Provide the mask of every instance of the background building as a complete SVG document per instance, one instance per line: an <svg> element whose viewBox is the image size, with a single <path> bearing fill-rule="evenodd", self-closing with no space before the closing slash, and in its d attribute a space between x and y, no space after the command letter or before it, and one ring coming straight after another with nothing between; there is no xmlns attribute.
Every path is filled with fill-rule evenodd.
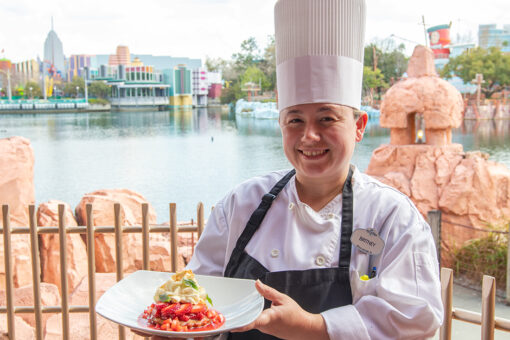
<svg viewBox="0 0 510 340"><path fill-rule="evenodd" d="M108 65L113 66L122 65L129 66L131 62L131 58L129 50L130 49L126 46L119 45L118 47L117 45L116 53L109 56Z"/></svg>
<svg viewBox="0 0 510 340"><path fill-rule="evenodd" d="M91 68L91 62L92 56L88 55L80 54L82 55L71 55L67 61L68 68L67 71L67 78L70 82L75 76L83 77L82 78L86 79L86 70Z"/></svg>
<svg viewBox="0 0 510 340"><path fill-rule="evenodd" d="M112 107L123 108L141 108L149 106L152 107L165 107L169 105L169 91L170 85L163 83L161 74L155 70L153 66L129 66L119 65L115 66L107 65L101 65L97 76L91 77L96 81L103 81L110 86L111 90L110 96L110 100Z"/></svg>
<svg viewBox="0 0 510 340"><path fill-rule="evenodd" d="M208 97L212 99L217 99L221 96L222 90L222 76L221 72L208 72L207 74L208 86Z"/></svg>
<svg viewBox="0 0 510 340"><path fill-rule="evenodd" d="M166 69L162 70L164 83L170 85L170 106L193 106L192 95L192 71L185 65L179 65L171 69Z"/></svg>
<svg viewBox="0 0 510 340"><path fill-rule="evenodd" d="M193 70L193 89L192 102L194 106L206 106L207 104L208 87L207 70L204 68L198 68Z"/></svg>
<svg viewBox="0 0 510 340"><path fill-rule="evenodd" d="M53 29L53 20L52 25L50 32L48 34L44 44L44 61L51 64L55 68L57 73L61 75L62 78L65 74L65 60L62 43Z"/></svg>
<svg viewBox="0 0 510 340"><path fill-rule="evenodd" d="M504 25L502 29L498 28L496 24L489 24L485 25L479 25L478 38L478 46L486 49L490 47L499 47L503 52L510 53L510 25Z"/></svg>
<svg viewBox="0 0 510 340"><path fill-rule="evenodd" d="M437 70L439 70L447 64L449 59L450 53L450 25L439 25L426 29L429 35L430 47L434 53L434 62Z"/></svg>

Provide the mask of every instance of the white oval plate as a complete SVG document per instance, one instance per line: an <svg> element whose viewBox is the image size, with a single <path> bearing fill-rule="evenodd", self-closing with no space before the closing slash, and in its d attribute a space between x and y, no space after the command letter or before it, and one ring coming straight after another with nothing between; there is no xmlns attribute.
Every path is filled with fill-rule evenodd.
<svg viewBox="0 0 510 340"><path fill-rule="evenodd" d="M131 274L118 282L104 293L98 301L95 308L96 312L105 318L121 325L150 334L167 337L189 338L210 336L226 332L246 325L254 321L262 311L264 306L264 299L256 290L254 280L228 278L200 275L195 275L197 281L206 291L214 304L213 308L222 313L226 320L223 326L217 329L209 331L183 332L177 332L157 330L145 327L139 324L137 320L146 308L154 302L154 296L156 289L171 277L172 273L140 270Z"/></svg>

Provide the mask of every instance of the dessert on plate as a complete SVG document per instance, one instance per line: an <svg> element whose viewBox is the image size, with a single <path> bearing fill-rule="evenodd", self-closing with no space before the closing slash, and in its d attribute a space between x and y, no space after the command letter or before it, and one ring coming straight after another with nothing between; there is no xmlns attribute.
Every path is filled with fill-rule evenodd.
<svg viewBox="0 0 510 340"><path fill-rule="evenodd" d="M224 316L217 311L208 307L208 304L212 306L212 302L204 288L200 286L191 270L184 270L174 274L169 280L164 283L157 289L154 298L154 302L141 314L141 319L145 319L147 326L154 329L180 332L197 331L205 331L217 329L223 325L225 321Z"/></svg>

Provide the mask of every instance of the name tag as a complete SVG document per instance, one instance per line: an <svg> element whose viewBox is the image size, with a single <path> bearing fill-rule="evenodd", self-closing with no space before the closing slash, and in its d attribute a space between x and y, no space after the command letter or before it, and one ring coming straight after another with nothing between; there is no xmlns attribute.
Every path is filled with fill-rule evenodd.
<svg viewBox="0 0 510 340"><path fill-rule="evenodd" d="M379 237L377 231L374 229L357 229L352 233L351 238L351 243L355 245L359 250L370 255L377 255L381 253L383 249L385 244L382 238Z"/></svg>

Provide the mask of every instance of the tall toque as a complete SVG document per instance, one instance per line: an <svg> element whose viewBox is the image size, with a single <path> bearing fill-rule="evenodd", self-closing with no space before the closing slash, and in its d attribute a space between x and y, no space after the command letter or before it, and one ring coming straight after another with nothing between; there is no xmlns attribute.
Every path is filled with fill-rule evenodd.
<svg viewBox="0 0 510 340"><path fill-rule="evenodd" d="M348 106L359 109L361 100L361 95L363 68L365 22L365 0L278 0L275 6L275 29L278 99L279 110L298 104L327 102Z"/></svg>

